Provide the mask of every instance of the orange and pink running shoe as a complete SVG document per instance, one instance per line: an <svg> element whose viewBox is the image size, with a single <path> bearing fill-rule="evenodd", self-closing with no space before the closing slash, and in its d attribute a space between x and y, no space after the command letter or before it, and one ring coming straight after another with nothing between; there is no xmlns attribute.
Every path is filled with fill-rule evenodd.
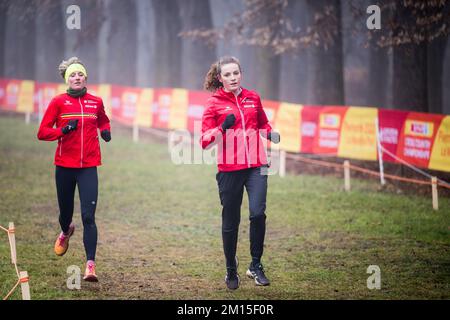
<svg viewBox="0 0 450 320"><path fill-rule="evenodd" d="M90 260L88 260L86 264L85 274L84 275L83 280L91 282L97 282L98 280L98 278L95 271L96 266L94 261Z"/></svg>
<svg viewBox="0 0 450 320"><path fill-rule="evenodd" d="M69 246L69 240L72 235L73 235L75 228L75 224L71 223L67 234L64 234L62 231L55 242L54 249L55 253L59 256L63 256L67 251Z"/></svg>

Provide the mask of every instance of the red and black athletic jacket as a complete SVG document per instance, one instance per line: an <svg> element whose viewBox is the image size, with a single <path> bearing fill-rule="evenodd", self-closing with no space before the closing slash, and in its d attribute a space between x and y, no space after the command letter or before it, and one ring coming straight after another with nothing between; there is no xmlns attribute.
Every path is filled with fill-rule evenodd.
<svg viewBox="0 0 450 320"><path fill-rule="evenodd" d="M110 131L110 122L105 112L102 99L87 93L81 97L75 98L65 93L54 97L48 107L42 120L37 136L39 140L51 141L58 140L58 145L55 154L55 159L54 164L59 166L73 168L79 168L92 167L101 165L101 156L98 132L106 129ZM62 128L66 126L70 120L74 120L78 118L78 124L76 129L66 134L62 133Z"/></svg>
<svg viewBox="0 0 450 320"><path fill-rule="evenodd" d="M242 88L241 92L236 96L232 92L227 92L220 88L208 99L206 108L203 114L202 121L202 128L201 145L204 150L214 143L218 143L218 147L217 158L219 171L233 171L262 166L267 164L266 146L262 142L261 136L266 137L272 130L262 106L259 95L255 92ZM236 120L234 126L231 127L232 131L224 132L221 125L229 113L234 113Z"/></svg>

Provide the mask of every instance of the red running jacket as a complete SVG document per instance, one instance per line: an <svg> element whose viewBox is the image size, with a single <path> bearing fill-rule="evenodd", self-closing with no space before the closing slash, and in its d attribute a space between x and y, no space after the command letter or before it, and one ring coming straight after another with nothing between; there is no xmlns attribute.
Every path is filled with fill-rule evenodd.
<svg viewBox="0 0 450 320"><path fill-rule="evenodd" d="M201 145L204 150L214 144L218 145L217 157L218 171L233 171L262 166L267 164L267 160L266 149L267 143L263 143L261 136L266 137L272 130L262 106L260 98L257 93L243 88L237 96L220 88L207 100L207 105L202 118L202 126ZM230 113L234 114L236 118L235 124L229 129L224 132L221 126L226 117Z"/></svg>
<svg viewBox="0 0 450 320"><path fill-rule="evenodd" d="M42 120L37 136L39 140L51 141L58 140L54 164L58 166L73 168L79 168L92 167L101 165L101 157L99 140L97 127L101 131L105 129L110 130L110 122L105 112L102 99L87 93L81 97L74 98L65 93L54 97L48 107ZM77 129L63 135L62 129L72 119L78 119Z"/></svg>

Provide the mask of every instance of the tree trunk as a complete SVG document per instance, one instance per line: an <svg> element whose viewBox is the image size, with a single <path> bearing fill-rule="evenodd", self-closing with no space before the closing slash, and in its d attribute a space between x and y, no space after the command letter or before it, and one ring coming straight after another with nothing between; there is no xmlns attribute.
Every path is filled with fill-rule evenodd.
<svg viewBox="0 0 450 320"><path fill-rule="evenodd" d="M64 32L61 26L65 26L64 18L59 3L55 2L46 2L46 3L37 7L36 13L35 28L36 50L34 55L35 63L35 80L43 82L61 82L61 77L58 71L58 66L64 56Z"/></svg>
<svg viewBox="0 0 450 320"><path fill-rule="evenodd" d="M181 83L183 88L194 90L201 90L203 85L204 79L209 67L209 63L214 62L215 56L215 47L209 47L199 40L185 39L178 37L176 40L180 39L182 43L181 60L181 66L182 74ZM182 24L182 30L190 30L200 28L208 29L212 28L212 23L211 12L209 2L205 1L191 0L179 0L178 4L180 11L180 17Z"/></svg>
<svg viewBox="0 0 450 320"><path fill-rule="evenodd" d="M7 16L7 12L10 1L9 0L5 0L1 2L0 3L0 56L0 77L4 77L5 52L5 48L7 44L5 41L6 31Z"/></svg>
<svg viewBox="0 0 450 320"><path fill-rule="evenodd" d="M181 87L181 41L178 36L181 29L181 24L178 3L174 1L168 1L152 0L152 6L155 13L156 39L154 44L157 48L157 50L154 62L155 70L154 75L154 82L156 87Z"/></svg>
<svg viewBox="0 0 450 320"><path fill-rule="evenodd" d="M425 43L419 46L413 45L404 45L394 48L394 55L393 96L394 109L411 110L421 112L428 112L427 83L427 49Z"/></svg>
<svg viewBox="0 0 450 320"><path fill-rule="evenodd" d="M427 98L428 96L428 111L432 113L443 113L443 73L444 61L446 46L446 39L442 37L435 40L428 45L427 57L428 59L427 69L428 87Z"/></svg>
<svg viewBox="0 0 450 320"><path fill-rule="evenodd" d="M102 62L107 64L106 75L106 82L108 83L129 86L136 86L136 65L137 37L136 24L137 16L136 12L135 1L107 1L105 11L105 19L109 19L109 30L106 41L107 47L107 55Z"/></svg>
<svg viewBox="0 0 450 320"><path fill-rule="evenodd" d="M310 24L313 24L313 18L316 12L322 11L325 5L331 6L334 10L338 22L337 33L334 43L326 49L322 47L312 47L308 50L309 56L308 58L310 62L308 66L308 71L312 79L308 83L308 96L307 103L311 104L328 105L340 105L344 104L343 68L342 49L341 16L340 1L311 0L307 2L309 8Z"/></svg>
<svg viewBox="0 0 450 320"><path fill-rule="evenodd" d="M7 13L5 33L4 62L4 75L8 78L29 79L33 79L35 66L34 62L35 46L35 37L34 33L35 21L34 22L35 1L23 0L17 0L10 3Z"/></svg>
<svg viewBox="0 0 450 320"><path fill-rule="evenodd" d="M310 76L307 71L308 65L309 63L307 51L304 49L291 53L285 53L281 55L280 69L279 88L280 92L279 96L280 100L293 103L306 103L307 97L307 87L306 83L310 80ZM294 29L300 27L303 31L307 27L306 23L307 9L304 1L290 1L286 10L288 16L292 21Z"/></svg>
<svg viewBox="0 0 450 320"><path fill-rule="evenodd" d="M443 98L443 113L446 114L450 115L450 38L447 38L446 45L445 55L443 67L443 80L442 84Z"/></svg>
<svg viewBox="0 0 450 320"><path fill-rule="evenodd" d="M279 55L274 55L270 49L264 48L257 48L256 52L256 56L255 63L252 64L252 68L256 68L257 72L256 79L256 89L261 96L262 99L279 100L279 90L280 68L280 63L281 59Z"/></svg>
<svg viewBox="0 0 450 320"><path fill-rule="evenodd" d="M153 74L154 74L155 70L154 60L157 53L156 43L155 18L156 14L153 10L152 4L148 1L138 1L136 3L137 24L137 28L136 73L136 81L138 86L145 87L153 87L155 86Z"/></svg>

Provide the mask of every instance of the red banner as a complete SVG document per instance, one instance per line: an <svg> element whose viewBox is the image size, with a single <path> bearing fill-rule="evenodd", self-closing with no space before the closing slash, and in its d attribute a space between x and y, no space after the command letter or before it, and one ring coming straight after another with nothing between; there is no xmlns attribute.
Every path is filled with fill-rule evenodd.
<svg viewBox="0 0 450 320"><path fill-rule="evenodd" d="M201 121L204 109L205 109L207 100L211 94L206 92L198 91L189 91L189 100L187 116L187 130L194 133L194 125L196 121L199 129L201 128Z"/></svg>
<svg viewBox="0 0 450 320"><path fill-rule="evenodd" d="M128 125L132 125L136 116L137 110L137 105L141 91L141 88L129 87L117 86L113 85L111 89L111 107L112 118L120 122Z"/></svg>
<svg viewBox="0 0 450 320"><path fill-rule="evenodd" d="M338 106L311 106L264 100L263 107L272 126L280 132L282 137L280 147L286 151L328 155L352 159L377 160L375 123L378 118L379 139L383 148L399 158L415 166L450 172L450 117L443 115L360 107ZM211 94L203 91L189 91L185 89L163 88L159 89L128 87L113 85L89 85L89 93L103 97L107 111L111 107L111 118L128 125L138 124L140 126L167 129L186 129L193 133L196 125L200 129L202 116L207 100ZM32 105L34 111L42 116L52 98L66 91L66 84L42 83L26 80L0 79L0 108L17 112L30 112ZM393 162L400 161L384 152L383 160Z"/></svg>
<svg viewBox="0 0 450 320"><path fill-rule="evenodd" d="M8 80L0 78L0 108L5 109L6 107L6 92Z"/></svg>
<svg viewBox="0 0 450 320"><path fill-rule="evenodd" d="M405 120L403 127L400 133L400 137L397 152L397 156L402 159L413 165L427 168L431 157L431 153L435 139L437 131L444 116L443 115L427 114L412 112L410 112Z"/></svg>
<svg viewBox="0 0 450 320"><path fill-rule="evenodd" d="M302 142L302 152L320 154L337 155L340 141L340 133L344 117L348 107L328 106L324 107L320 106L304 106L302 113L302 122L301 126Z"/></svg>
<svg viewBox="0 0 450 320"><path fill-rule="evenodd" d="M153 127L157 128L168 129L169 118L171 102L172 102L172 89L155 89L154 94L154 101L152 110L153 114Z"/></svg>
<svg viewBox="0 0 450 320"><path fill-rule="evenodd" d="M390 110L380 109L378 115L379 129L380 141L383 148L395 155L397 155L398 144L400 139L400 135L406 118L408 116L408 112L395 110ZM395 158L394 158L386 153L383 153L383 160L392 162L396 162Z"/></svg>

